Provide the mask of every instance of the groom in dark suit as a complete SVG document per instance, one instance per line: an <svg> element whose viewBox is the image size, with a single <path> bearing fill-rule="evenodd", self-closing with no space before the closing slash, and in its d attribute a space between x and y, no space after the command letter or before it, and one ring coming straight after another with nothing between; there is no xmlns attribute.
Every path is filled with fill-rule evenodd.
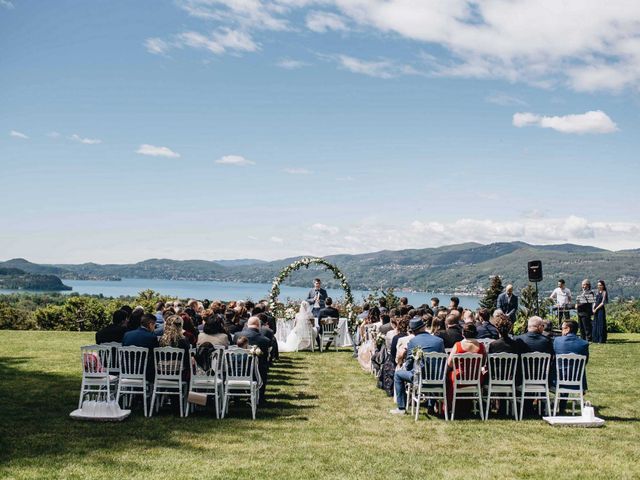
<svg viewBox="0 0 640 480"><path fill-rule="evenodd" d="M313 316L317 318L319 314L321 309L325 308L325 302L328 296L326 290L321 287L321 280L317 277L314 281L314 287L309 292L308 297L306 300L312 308L312 312Z"/></svg>

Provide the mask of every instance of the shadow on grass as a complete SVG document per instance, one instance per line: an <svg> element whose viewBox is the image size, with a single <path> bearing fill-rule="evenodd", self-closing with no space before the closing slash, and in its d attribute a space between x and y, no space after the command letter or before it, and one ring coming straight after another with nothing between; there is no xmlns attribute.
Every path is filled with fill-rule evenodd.
<svg viewBox="0 0 640 480"><path fill-rule="evenodd" d="M619 339L609 339L608 338L607 343L612 344L636 344L640 343L640 340Z"/></svg>
<svg viewBox="0 0 640 480"><path fill-rule="evenodd" d="M256 420L251 421L251 411L247 402L232 404L227 418L216 421L213 408L192 414L187 418L180 418L168 409L151 418L145 418L139 406L124 423L79 422L70 419L69 413L77 407L81 379L80 368L76 374L63 374L46 371L47 365L41 365L42 370L37 369L40 364L29 357L0 357L0 411L4 420L0 424L0 463L6 460L17 461L33 459L41 462L47 458L65 455L80 458L88 455L95 459L95 445L108 445L111 451L125 451L133 445L140 449L157 446L160 442L164 447L182 447L191 435L228 434L248 428L266 435L273 427L273 421L281 418L285 421L306 421L308 412L317 407L317 396L302 392L307 382L296 375L287 375L289 369L304 369L308 366L306 358L291 358L283 365L279 362L272 367L273 376L269 378L266 404L258 409Z"/></svg>

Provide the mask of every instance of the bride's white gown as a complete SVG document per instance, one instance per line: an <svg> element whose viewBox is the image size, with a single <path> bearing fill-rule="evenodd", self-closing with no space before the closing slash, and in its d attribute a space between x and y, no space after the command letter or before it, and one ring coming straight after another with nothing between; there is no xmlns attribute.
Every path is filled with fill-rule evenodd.
<svg viewBox="0 0 640 480"><path fill-rule="evenodd" d="M288 335L285 342L278 341L278 346L279 352L294 352L300 350L311 349L316 336L316 332L313 326L314 318L311 312L311 308L307 302L302 302L299 312L295 316L293 329Z"/></svg>

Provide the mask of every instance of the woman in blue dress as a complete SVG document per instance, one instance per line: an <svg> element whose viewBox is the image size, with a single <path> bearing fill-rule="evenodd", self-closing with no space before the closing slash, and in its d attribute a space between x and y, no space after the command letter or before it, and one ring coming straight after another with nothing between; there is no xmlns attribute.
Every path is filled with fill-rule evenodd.
<svg viewBox="0 0 640 480"><path fill-rule="evenodd" d="M605 304L608 303L608 295L605 283L603 280L599 280L597 284L597 292L593 306L593 312L594 314L592 326L592 341L595 343L606 343L607 335Z"/></svg>

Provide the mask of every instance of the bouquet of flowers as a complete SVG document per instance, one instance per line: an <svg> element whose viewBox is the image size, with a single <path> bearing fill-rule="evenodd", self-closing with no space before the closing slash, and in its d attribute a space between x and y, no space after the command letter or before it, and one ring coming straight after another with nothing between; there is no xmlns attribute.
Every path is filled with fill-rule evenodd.
<svg viewBox="0 0 640 480"><path fill-rule="evenodd" d="M381 348L384 344L385 346L386 340L385 335L381 333L378 333L375 338L376 346L377 348Z"/></svg>

